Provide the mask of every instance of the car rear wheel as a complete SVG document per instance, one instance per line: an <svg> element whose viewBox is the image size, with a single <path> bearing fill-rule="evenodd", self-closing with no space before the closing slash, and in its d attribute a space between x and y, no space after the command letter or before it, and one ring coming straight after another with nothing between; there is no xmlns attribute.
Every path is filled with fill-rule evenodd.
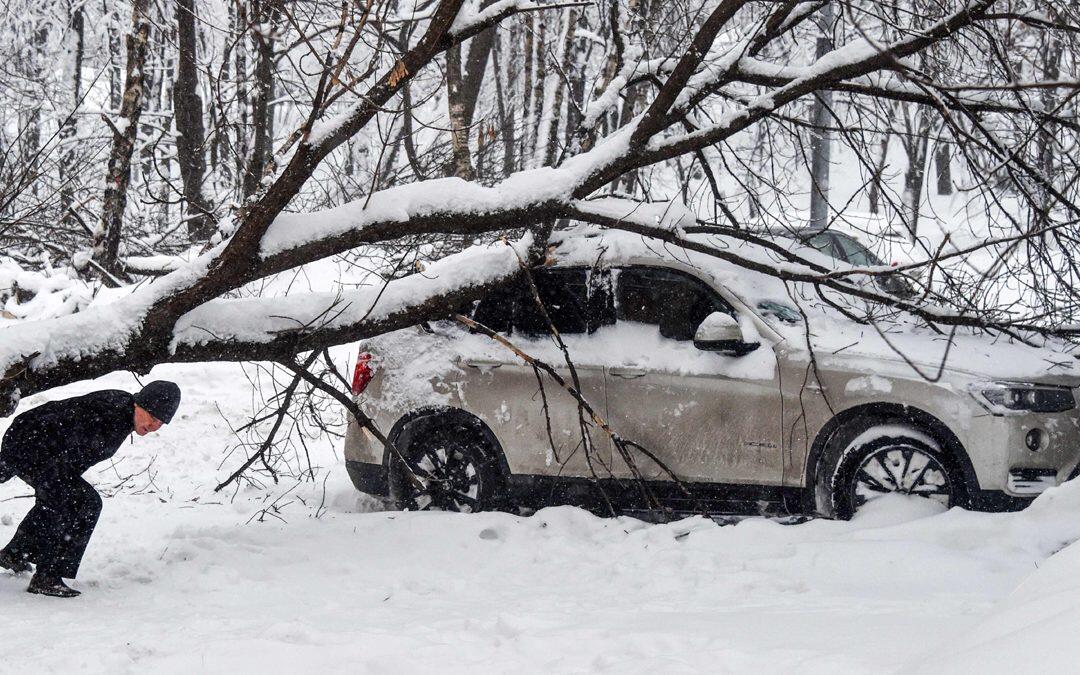
<svg viewBox="0 0 1080 675"><path fill-rule="evenodd" d="M939 503L946 508L958 505L963 488L962 481L944 453L933 441L917 432L905 433L894 428L882 428L882 435L873 435L874 428L861 434L852 442L831 462L832 470L828 472L831 516L847 520L867 504L886 495L895 494L924 498Z"/></svg>
<svg viewBox="0 0 1080 675"><path fill-rule="evenodd" d="M394 482L398 505L403 510L415 511L438 510L470 513L492 508L500 476L493 454L477 439L474 431L460 425L449 425L430 428L413 439L406 451L409 467L404 467L400 461L396 462Z"/></svg>

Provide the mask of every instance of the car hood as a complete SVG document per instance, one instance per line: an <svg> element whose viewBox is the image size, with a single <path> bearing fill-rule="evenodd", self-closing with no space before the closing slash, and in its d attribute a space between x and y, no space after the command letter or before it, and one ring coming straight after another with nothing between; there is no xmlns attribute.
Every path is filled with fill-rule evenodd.
<svg viewBox="0 0 1080 675"><path fill-rule="evenodd" d="M826 329L811 329L811 343L818 364L828 368L872 374L882 372L902 377L1020 381L1076 387L1080 386L1080 364L1075 357L1064 351L1065 345L1049 342L1044 346L1032 346L1004 336L993 336L965 331L943 334L913 328L882 334L871 326L830 324ZM796 348L806 349L806 337L800 329L798 338L786 337L786 342Z"/></svg>

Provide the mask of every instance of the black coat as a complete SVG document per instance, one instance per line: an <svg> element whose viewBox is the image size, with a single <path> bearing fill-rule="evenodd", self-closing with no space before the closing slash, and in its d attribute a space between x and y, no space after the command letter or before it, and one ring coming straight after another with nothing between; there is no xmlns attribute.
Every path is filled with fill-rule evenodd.
<svg viewBox="0 0 1080 675"><path fill-rule="evenodd" d="M49 468L66 468L79 475L95 464L112 457L126 438L134 431L134 397L127 392L119 390L103 390L82 396L46 403L17 416L4 435L0 452L0 465L5 465L11 473L33 474ZM3 477L5 466L0 466L0 481Z"/></svg>

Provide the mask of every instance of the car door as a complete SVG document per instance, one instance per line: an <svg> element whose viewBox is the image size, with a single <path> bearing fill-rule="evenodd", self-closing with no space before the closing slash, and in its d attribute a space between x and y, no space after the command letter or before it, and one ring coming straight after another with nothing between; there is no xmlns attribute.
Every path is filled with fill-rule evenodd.
<svg viewBox="0 0 1080 675"><path fill-rule="evenodd" d="M783 474L781 400L776 356L771 345L762 341L760 347L741 357L696 349L692 340L699 323L713 311L725 312L738 319L735 309L703 281L682 271L651 267L630 267L614 272L616 319L607 384L609 415L615 432L652 452L682 480L713 483L781 484ZM648 479L668 480L667 474L639 451L633 456ZM622 477L632 477L629 467L615 456L616 473Z"/></svg>
<svg viewBox="0 0 1080 675"><path fill-rule="evenodd" d="M538 373L513 352L501 347L487 351L482 359L468 355L462 360L467 372L463 397L469 410L486 422L501 443L512 474L582 477L605 476L611 449L606 435L585 416L592 452L586 452L577 400L548 375ZM600 274L584 268L538 270L533 275L539 295L553 324L569 347L582 394L600 416L607 416L605 372L597 351L589 348L597 327L614 321L611 295ZM553 366L560 376L570 383L574 381L564 358L550 334L548 321L540 311L530 286L524 281L486 297L477 305L472 318L505 335L522 351Z"/></svg>

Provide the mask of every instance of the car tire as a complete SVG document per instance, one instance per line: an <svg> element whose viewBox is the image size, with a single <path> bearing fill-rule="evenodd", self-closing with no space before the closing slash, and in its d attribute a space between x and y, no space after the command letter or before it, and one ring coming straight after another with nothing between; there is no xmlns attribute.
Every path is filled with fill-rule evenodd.
<svg viewBox="0 0 1080 675"><path fill-rule="evenodd" d="M409 466L399 458L392 459L390 465L390 490L392 499L399 509L408 511L437 510L471 513L495 508L502 493L503 480L496 453L476 430L464 424L451 421L427 423L410 437L408 446L401 450Z"/></svg>
<svg viewBox="0 0 1080 675"><path fill-rule="evenodd" d="M859 433L838 434L835 443L830 443L815 491L818 512L824 516L846 520L851 518L865 503L885 494L896 493L914 495L938 501L948 508L962 504L965 488L961 474L937 442L924 433L892 424L866 426Z"/></svg>

